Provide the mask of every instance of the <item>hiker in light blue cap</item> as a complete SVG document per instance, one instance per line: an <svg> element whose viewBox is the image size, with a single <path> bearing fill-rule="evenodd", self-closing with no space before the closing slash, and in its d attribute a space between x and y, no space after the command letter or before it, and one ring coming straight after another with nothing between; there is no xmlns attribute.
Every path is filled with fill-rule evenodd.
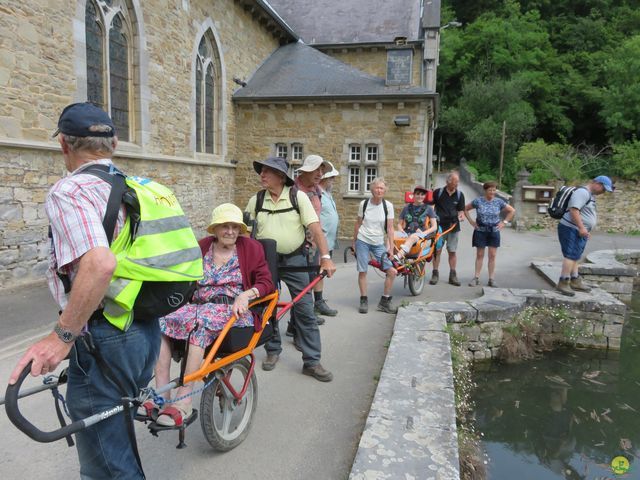
<svg viewBox="0 0 640 480"><path fill-rule="evenodd" d="M575 291L590 292L590 287L583 283L582 279L578 274L578 263L583 253L592 230L597 222L596 201L595 196L608 192L613 192L615 188L611 179L607 176L602 175L596 177L585 186L576 188L571 195L567 209L558 226L558 234L563 256L562 268L557 290L561 293L568 296L575 296Z"/></svg>

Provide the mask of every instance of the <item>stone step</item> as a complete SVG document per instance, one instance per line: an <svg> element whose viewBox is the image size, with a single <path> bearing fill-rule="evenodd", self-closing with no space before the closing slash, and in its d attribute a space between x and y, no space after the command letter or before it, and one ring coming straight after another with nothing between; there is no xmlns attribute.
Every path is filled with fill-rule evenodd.
<svg viewBox="0 0 640 480"><path fill-rule="evenodd" d="M551 262L533 261L530 266L541 276L554 287L557 283L560 276L562 264L561 262Z"/></svg>

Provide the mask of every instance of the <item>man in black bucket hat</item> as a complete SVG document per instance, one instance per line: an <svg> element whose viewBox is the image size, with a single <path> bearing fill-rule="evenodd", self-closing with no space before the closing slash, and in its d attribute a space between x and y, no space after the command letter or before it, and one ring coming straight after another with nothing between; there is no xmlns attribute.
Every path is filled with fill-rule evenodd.
<svg viewBox="0 0 640 480"><path fill-rule="evenodd" d="M305 239L305 228L311 233L320 253L320 269L326 271L329 277L337 270L330 257L326 240L321 228L318 217L307 195L300 191L294 191L297 207L291 202L290 189L294 182L288 174L289 164L284 158L270 157L263 161L254 161L254 168L259 175L263 190L250 199L245 209L254 221L255 237L259 239L265 238L277 240L278 267L308 267L308 262L304 251ZM296 315L297 343L302 352L303 366L302 373L323 382L330 382L334 376L320 364L321 354L320 332L314 314L312 296L310 292L293 306ZM308 273L303 271L279 270L280 279L288 286L292 298L299 294L309 282ZM268 355L262 364L263 370L269 371L274 369L282 350L280 333L276 325L273 338L264 345Z"/></svg>
<svg viewBox="0 0 640 480"><path fill-rule="evenodd" d="M253 161L254 170L260 175L262 171L265 166L282 174L285 181L285 186L289 187L294 185L294 180L290 177L288 172L289 168L289 164L284 158L278 157L270 157L263 161Z"/></svg>

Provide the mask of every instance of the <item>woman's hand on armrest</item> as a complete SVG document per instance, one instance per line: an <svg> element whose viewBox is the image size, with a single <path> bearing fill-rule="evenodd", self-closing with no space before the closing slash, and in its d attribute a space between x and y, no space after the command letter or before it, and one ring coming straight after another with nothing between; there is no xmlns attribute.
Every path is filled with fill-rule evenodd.
<svg viewBox="0 0 640 480"><path fill-rule="evenodd" d="M252 290L242 291L242 293L236 297L234 302L232 306L232 314L238 317L248 311L248 306L250 298L254 296Z"/></svg>

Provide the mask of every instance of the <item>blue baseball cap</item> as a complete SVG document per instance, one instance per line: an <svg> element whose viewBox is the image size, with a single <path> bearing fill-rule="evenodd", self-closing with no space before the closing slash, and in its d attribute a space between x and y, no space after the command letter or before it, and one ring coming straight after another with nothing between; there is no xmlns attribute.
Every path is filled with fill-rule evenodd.
<svg viewBox="0 0 640 480"><path fill-rule="evenodd" d="M115 127L110 117L106 112L96 105L88 102L76 103L68 105L61 113L58 123L58 127L52 137L56 136L60 133L77 137L113 137L115 134Z"/></svg>
<svg viewBox="0 0 640 480"><path fill-rule="evenodd" d="M604 175L601 175L594 178L593 181L602 184L606 191L608 192L612 192L616 189L615 188L612 181L609 177Z"/></svg>

